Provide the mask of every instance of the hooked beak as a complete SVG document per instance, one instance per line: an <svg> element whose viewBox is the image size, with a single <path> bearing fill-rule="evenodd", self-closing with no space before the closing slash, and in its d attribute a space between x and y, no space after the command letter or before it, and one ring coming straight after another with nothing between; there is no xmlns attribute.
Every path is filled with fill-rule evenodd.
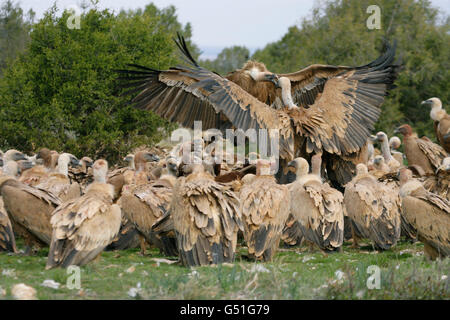
<svg viewBox="0 0 450 320"><path fill-rule="evenodd" d="M421 104L422 105L427 105L431 102L428 100L424 100L426 101L422 101Z"/></svg>
<svg viewBox="0 0 450 320"><path fill-rule="evenodd" d="M24 171L30 169L33 167L33 163L31 161L25 160L21 162L20 167L22 173Z"/></svg>
<svg viewBox="0 0 450 320"><path fill-rule="evenodd" d="M148 161L153 162L157 162L161 159L158 156L150 153L146 153L144 156L144 158Z"/></svg>
<svg viewBox="0 0 450 320"><path fill-rule="evenodd" d="M73 157L70 158L70 163L72 167L81 167L81 163L77 158Z"/></svg>
<svg viewBox="0 0 450 320"><path fill-rule="evenodd" d="M22 153L14 153L13 158L14 161L27 160L28 160L26 156Z"/></svg>
<svg viewBox="0 0 450 320"><path fill-rule="evenodd" d="M400 131L400 128L395 128L394 130L394 134L402 133Z"/></svg>
<svg viewBox="0 0 450 320"><path fill-rule="evenodd" d="M275 74L271 73L267 73L265 76L265 80L274 83L274 84L276 88L280 88L279 84L278 83L278 76Z"/></svg>

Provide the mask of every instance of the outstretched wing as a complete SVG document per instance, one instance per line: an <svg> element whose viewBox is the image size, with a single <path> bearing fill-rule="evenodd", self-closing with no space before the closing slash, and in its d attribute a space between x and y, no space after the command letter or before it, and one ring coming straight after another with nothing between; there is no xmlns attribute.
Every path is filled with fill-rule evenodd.
<svg viewBox="0 0 450 320"><path fill-rule="evenodd" d="M182 52L189 66L178 66L164 71L152 69L132 64L135 70L117 70L123 75L120 79L128 82L122 86L132 88L126 94L139 93L132 101L136 107L154 112L160 116L173 122L177 122L186 127L193 127L195 121L202 121L202 129L230 127L231 126L245 130L252 128L278 129L280 140L280 155L284 158L293 158L293 133L289 117L282 111L274 109L255 98L236 84L198 65L192 57L189 52L183 38L179 36L177 44Z"/></svg>
<svg viewBox="0 0 450 320"><path fill-rule="evenodd" d="M380 114L380 107L388 91L394 87L393 82L395 80L398 68L393 63L395 52L395 44L388 48L385 54L367 65L356 67L321 65L312 65L295 73L285 74L280 74L279 77L288 77L291 81L291 90L294 101L300 108L288 112L293 119L296 126L297 132L307 137L307 152L324 150L330 153L346 155L359 151L364 144Z"/></svg>

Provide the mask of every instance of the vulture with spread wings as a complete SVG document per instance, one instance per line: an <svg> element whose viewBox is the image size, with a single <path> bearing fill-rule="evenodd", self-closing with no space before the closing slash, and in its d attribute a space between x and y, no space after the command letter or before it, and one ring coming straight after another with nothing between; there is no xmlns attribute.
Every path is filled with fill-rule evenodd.
<svg viewBox="0 0 450 320"><path fill-rule="evenodd" d="M223 77L198 65L190 53L182 36L178 35L177 45L181 51L186 65L173 67L166 70L157 70L133 64L131 70L118 70L123 81L122 87L130 89L124 94L138 93L132 101L137 108L153 111L160 116L186 127L193 127L194 121L202 121L202 129L216 128L222 130L227 128L250 129L277 129L279 135L269 136L278 140L279 153L282 167L297 156L309 157L311 153L324 152L323 160L333 174L329 178L341 185L351 180L355 165L359 162L360 154L380 113L380 107L388 91L392 88L397 72L397 66L393 65L395 46L389 46L384 54L369 64L357 67L324 65L315 64L294 73L277 75L269 72L261 62L249 61L243 67ZM283 87L280 83L281 78L290 80Z"/></svg>

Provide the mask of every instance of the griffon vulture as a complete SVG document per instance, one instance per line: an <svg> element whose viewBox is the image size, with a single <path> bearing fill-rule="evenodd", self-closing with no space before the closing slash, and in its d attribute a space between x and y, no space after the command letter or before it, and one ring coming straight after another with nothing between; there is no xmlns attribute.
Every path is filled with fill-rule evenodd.
<svg viewBox="0 0 450 320"><path fill-rule="evenodd" d="M210 174L206 172L202 164L191 164L189 168L187 177L181 177L177 179L177 183L174 189L171 205L171 214L176 235L180 259L184 266L193 266L224 263L230 263L234 261L238 229L243 230L239 205L239 200L229 185L217 183Z"/></svg>
<svg viewBox="0 0 450 320"><path fill-rule="evenodd" d="M367 168L364 164L357 164L357 174L351 182L346 185L344 196L344 201L347 213L351 220L354 233L354 247L358 238L369 238L374 244L376 248L385 250L390 248L396 244L400 237L401 227L401 208L400 199L398 193L391 185L378 182L372 175L368 173Z"/></svg>
<svg viewBox="0 0 450 320"><path fill-rule="evenodd" d="M8 179L1 184L0 189L0 193L3 199L5 209L12 222L13 228L15 234L24 238L28 252L34 245L43 246L50 244L52 229L50 222L51 215L55 208L61 204L60 199L51 192L40 189L34 188L14 179Z"/></svg>
<svg viewBox="0 0 450 320"><path fill-rule="evenodd" d="M66 202L59 206L52 215L51 222L53 229L52 239L46 266L46 270L56 267L67 267L71 265L81 266L87 264L101 254L102 251L112 242L119 232L121 223L121 213L120 208L117 204L113 204L115 194L113 186L106 183L106 177L108 168L108 164L105 160L101 159L95 161L93 165L94 182L86 189L86 194L78 198Z"/></svg>
<svg viewBox="0 0 450 320"><path fill-rule="evenodd" d="M431 106L430 116L434 123L434 127L437 138L440 144L445 150L446 152L450 153L450 117L444 109L442 109L442 101L438 98L431 98L427 100L422 102L423 105Z"/></svg>
<svg viewBox="0 0 450 320"><path fill-rule="evenodd" d="M240 191L240 205L244 228L244 239L247 244L249 257L253 259L267 262L272 260L279 246L283 229L289 216L290 194L287 186L277 184L275 178L271 172L271 163L267 160L259 159L256 166L256 174L251 183L247 183L243 185Z"/></svg>
<svg viewBox="0 0 450 320"><path fill-rule="evenodd" d="M402 199L402 209L403 215L412 228L416 230L418 235L418 239L424 243L424 248L425 254L433 260L439 257L445 257L450 255L450 202L447 200L435 194L425 190L422 184L417 180L411 179L412 175L411 171L407 169L402 169L400 173L400 180L401 184L400 195Z"/></svg>
<svg viewBox="0 0 450 320"><path fill-rule="evenodd" d="M3 199L0 194L0 251L17 252L15 240L15 236L13 230L12 224L4 207ZM14 179L17 177L19 168L15 161L10 161L4 164L3 168L3 172L0 176L0 189L2 184L10 179Z"/></svg>
<svg viewBox="0 0 450 320"><path fill-rule="evenodd" d="M434 143L426 137L418 138L416 134L414 133L410 125L406 124L396 128L394 132L402 134L404 137L403 142L405 155L408 162L408 166L418 166L422 168L426 175L430 175L434 174L437 168L440 166L442 161L447 155L446 151L440 146Z"/></svg>
<svg viewBox="0 0 450 320"><path fill-rule="evenodd" d="M54 157L54 153L47 148L43 148L39 150L36 156L36 159L42 159L43 163L42 165L37 165L23 173L19 179L19 181L31 186L35 186L39 184L43 179L47 178L49 174L55 167L56 163L54 163L55 159Z"/></svg>
<svg viewBox="0 0 450 320"><path fill-rule="evenodd" d="M247 62L242 69L237 70L224 77L199 66L190 53L183 38L179 34L177 43L187 65L173 67L167 70L159 70L137 65L130 65L134 70L118 70L124 83L121 87L132 88L124 94L139 93L132 101L137 108L153 111L160 116L189 128L193 127L194 121L202 121L202 129L216 128L222 130L232 127L245 130L252 128L274 129L279 133L269 138L278 140L282 168L299 153L306 155L313 152L324 151L324 160L334 174L331 178L339 184L343 184L350 180L354 169L353 158L357 157L379 116L381 106L396 77L397 69L392 63L395 55L395 46L389 47L383 55L369 64L357 67L324 65L312 65L295 73L275 75L267 70L263 63L252 61ZM290 90L278 90L279 77L287 78L284 84L289 86ZM290 97L283 101L283 96L288 92ZM278 170L280 180L283 170Z"/></svg>
<svg viewBox="0 0 450 320"><path fill-rule="evenodd" d="M40 183L34 187L38 189L50 192L55 195L63 202L75 198L79 197L81 194L81 188L79 184L75 181L71 182L68 176L69 165L73 167L78 167L80 164L79 160L74 156L68 153L63 153L58 157L58 161L56 171L49 174L47 178L41 179Z"/></svg>
<svg viewBox="0 0 450 320"><path fill-rule="evenodd" d="M124 192L129 191L137 186L148 183L149 178L149 174L146 169L146 163L160 160L157 156L145 151L140 151L133 155L128 155L123 159L129 163L129 168L122 168L114 170L117 172L109 175L108 183L113 185L114 187L116 197L121 197L117 202L121 208L122 212L122 219L120 231L118 235L108 247L107 250L121 250L129 248L134 248L139 241L139 235L135 227L133 222L129 221L128 216L124 211L134 209L140 205L142 206L134 196L130 197L126 195L123 199ZM145 252L145 241L143 237L140 242L142 251ZM130 192L126 193L131 196Z"/></svg>
<svg viewBox="0 0 450 320"><path fill-rule="evenodd" d="M316 174L308 174L309 170L309 163L303 158L297 158L288 164L290 170L294 170L296 174L296 180L292 183L288 185L291 196L291 213L299 222L302 233L306 240L317 245L322 251L334 251L340 248L343 242L344 230L344 216L343 197L342 193L337 190L330 187L327 183L323 183L320 177Z"/></svg>
<svg viewBox="0 0 450 320"><path fill-rule="evenodd" d="M401 166L403 163L403 153L402 153L397 150L401 145L401 139L396 136L394 136L389 139L389 143L390 151L392 155L399 163Z"/></svg>
<svg viewBox="0 0 450 320"><path fill-rule="evenodd" d="M379 131L376 136L381 145L381 152L386 164L389 168L390 173L391 172L398 171L398 170L402 164L403 163L398 161L392 156L387 135L383 131Z"/></svg>
<svg viewBox="0 0 450 320"><path fill-rule="evenodd" d="M446 157L442 162L442 164L437 170L435 176L429 176L423 181L423 185L427 190L436 194L450 201L450 157Z"/></svg>
<svg viewBox="0 0 450 320"><path fill-rule="evenodd" d="M138 231L141 237L145 238L146 241L158 247L165 255L172 256L178 256L178 251L176 245L176 239L165 236L157 236L152 230L153 224L160 218L169 211L172 198L172 190L176 182L176 178L169 174L164 174L158 180L139 184L126 186L121 197L120 202L124 215L135 227ZM141 253L145 255L145 247L142 243L141 248Z"/></svg>

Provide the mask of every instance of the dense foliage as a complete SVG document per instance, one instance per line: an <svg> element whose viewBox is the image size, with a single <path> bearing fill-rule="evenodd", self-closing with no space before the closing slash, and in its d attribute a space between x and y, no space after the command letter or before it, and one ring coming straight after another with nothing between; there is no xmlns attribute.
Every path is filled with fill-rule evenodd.
<svg viewBox="0 0 450 320"><path fill-rule="evenodd" d="M183 27L178 23L173 7L161 10L149 4L144 10L121 12L116 15L107 10L90 9L81 15L80 29L69 29L66 22L72 13L65 11L59 17L55 7L51 8L39 22L33 25L29 47L4 72L4 77L0 81L0 147L6 149L12 147L29 152L43 146L73 153L78 156L105 157L109 160L114 160L138 145L155 143L171 125L154 114L133 108L126 103L130 98L118 95L115 69L126 67L126 63L136 63L155 68L166 68L177 62L177 56L173 54L175 48L172 38L180 29L189 40L190 26Z"/></svg>

